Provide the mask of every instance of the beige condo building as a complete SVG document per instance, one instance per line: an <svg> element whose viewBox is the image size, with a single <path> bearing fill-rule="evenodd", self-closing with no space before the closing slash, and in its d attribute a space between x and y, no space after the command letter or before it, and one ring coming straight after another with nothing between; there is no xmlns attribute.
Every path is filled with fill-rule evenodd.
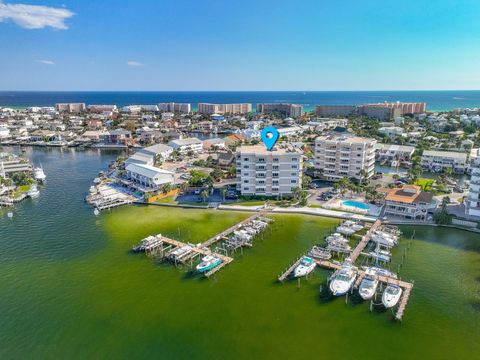
<svg viewBox="0 0 480 360"><path fill-rule="evenodd" d="M256 145L254 146L243 146L238 149L236 155L237 179L237 190L243 195L279 196L292 194L292 188L301 187L302 181L303 157L303 152L300 150L288 145L277 146L271 151L266 150L265 145Z"/></svg>
<svg viewBox="0 0 480 360"><path fill-rule="evenodd" d="M363 177L361 173L363 169L367 175L362 178L369 178L374 174L375 154L375 148L376 140L372 139L342 134L340 135L328 135L318 137L315 141L315 170L316 176L329 181L338 181L344 177L353 178L359 180Z"/></svg>

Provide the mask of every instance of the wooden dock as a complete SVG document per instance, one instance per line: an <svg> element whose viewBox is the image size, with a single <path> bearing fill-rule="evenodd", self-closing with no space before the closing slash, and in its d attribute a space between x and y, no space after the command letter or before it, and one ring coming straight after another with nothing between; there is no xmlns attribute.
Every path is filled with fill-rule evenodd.
<svg viewBox="0 0 480 360"><path fill-rule="evenodd" d="M361 240L356 247L349 256L352 262L353 263L354 263L363 251L367 244L370 240L373 234L373 232L381 226L381 222L380 220L376 220L374 224L370 227L366 234L363 236Z"/></svg>
<svg viewBox="0 0 480 360"><path fill-rule="evenodd" d="M278 281L282 282L293 272L295 268L299 265L303 258L303 255L289 267L278 277Z"/></svg>
<svg viewBox="0 0 480 360"><path fill-rule="evenodd" d="M405 288L404 289L401 300L396 313L395 315L395 319L399 321L401 321L403 317L407 305L410 297L413 286L414 285L410 283L411 287Z"/></svg>
<svg viewBox="0 0 480 360"><path fill-rule="evenodd" d="M193 263L194 258L201 255L211 255L217 258L221 259L221 263L212 269L204 273L205 277L209 277L232 262L233 258L222 254L217 251L210 250L209 247L217 242L228 240L228 235L241 228L252 221L264 216L267 211L263 210L234 225L201 243L197 244L189 244L173 239L164 236L160 234L143 239L141 243L133 248L133 251L141 251L145 250L145 254L165 258L169 258L176 263L186 264L189 260ZM186 246L190 246L191 250L173 258L173 253L178 249ZM241 245L244 246L252 246L251 243ZM269 222L274 221L270 219L265 220Z"/></svg>
<svg viewBox="0 0 480 360"><path fill-rule="evenodd" d="M265 214L265 211L260 211L262 212L257 213L238 223L232 226L218 234L208 239L199 245L201 247L208 247L221 240L248 223L261 217Z"/></svg>

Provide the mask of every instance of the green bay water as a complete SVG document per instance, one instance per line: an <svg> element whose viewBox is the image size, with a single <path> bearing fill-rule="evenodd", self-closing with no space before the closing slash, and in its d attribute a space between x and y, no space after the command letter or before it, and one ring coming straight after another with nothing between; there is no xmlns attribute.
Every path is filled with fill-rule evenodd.
<svg viewBox="0 0 480 360"><path fill-rule="evenodd" d="M27 149L27 155L44 167L48 180L38 199L25 201L15 208L13 220L8 218L5 211L0 213L0 359L88 358L237 359L266 358L286 359L311 357L345 359L480 359L480 240L479 235L457 230L427 227L403 227L405 237L395 252L394 270L407 245L410 234L416 232L401 272L402 279L416 281L413 293L402 323L394 322L392 313L379 308L370 313L368 304L353 298L346 304L344 299L319 295L319 286L326 283L329 271L319 270L298 287L296 281L276 282L277 275L302 253L330 232L339 220L299 215L274 215L275 223L252 248L236 255L235 261L209 280L192 275L188 268L179 268L130 252L131 247L148 234L160 233L185 241L200 242L249 215L244 213L209 210L189 210L158 207L128 206L104 213L97 218L83 200L91 181L119 153L49 149Z"/></svg>

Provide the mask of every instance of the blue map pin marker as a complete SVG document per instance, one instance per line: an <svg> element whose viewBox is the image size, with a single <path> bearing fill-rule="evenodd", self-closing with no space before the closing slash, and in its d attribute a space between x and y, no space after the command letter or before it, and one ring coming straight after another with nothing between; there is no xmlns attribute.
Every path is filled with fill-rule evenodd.
<svg viewBox="0 0 480 360"><path fill-rule="evenodd" d="M261 133L261 138L267 149L269 151L273 148L279 137L279 133L276 128L269 126L263 129Z"/></svg>

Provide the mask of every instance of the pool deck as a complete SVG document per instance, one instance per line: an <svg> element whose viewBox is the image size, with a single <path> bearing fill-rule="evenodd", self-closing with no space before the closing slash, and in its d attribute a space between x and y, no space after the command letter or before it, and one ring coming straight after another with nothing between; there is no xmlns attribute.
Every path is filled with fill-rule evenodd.
<svg viewBox="0 0 480 360"><path fill-rule="evenodd" d="M380 216L381 212L381 207L375 206L377 205L369 204L365 203L365 198L356 196L358 197L346 198L347 197L341 198L336 198L332 199L325 203L324 207L327 209L344 211L354 213L376 217ZM368 207L368 209L364 209L353 206L346 205L342 203L349 201L352 202L356 202L364 204Z"/></svg>

